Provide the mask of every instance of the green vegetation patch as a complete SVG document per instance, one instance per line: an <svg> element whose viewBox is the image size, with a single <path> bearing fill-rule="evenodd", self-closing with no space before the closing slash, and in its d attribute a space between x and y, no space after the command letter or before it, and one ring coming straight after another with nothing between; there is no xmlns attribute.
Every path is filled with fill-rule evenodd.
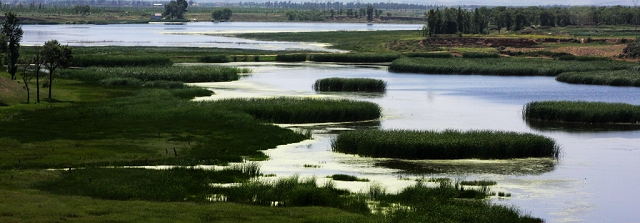
<svg viewBox="0 0 640 223"><path fill-rule="evenodd" d="M284 62L303 62L307 60L307 54L278 54L275 59L275 61Z"/></svg>
<svg viewBox="0 0 640 223"><path fill-rule="evenodd" d="M451 58L454 56L449 52L413 52L411 53L405 53L404 56L409 57L414 57L433 58Z"/></svg>
<svg viewBox="0 0 640 223"><path fill-rule="evenodd" d="M532 217L522 213L516 208L493 204L480 200L488 196L489 192L485 190L477 190L466 188L457 184L453 185L448 181L440 181L438 186L428 186L426 181L418 181L415 185L407 187L397 194L383 194L378 196L382 204L394 204L393 208L381 209L386 211L386 219L393 219L393 221L389 220L382 222L506 222L526 222L537 223L544 221L541 219Z"/></svg>
<svg viewBox="0 0 640 223"><path fill-rule="evenodd" d="M332 142L332 147L334 151L371 157L414 159L466 159L470 158L485 159L503 159L537 157L558 157L559 147L552 139L534 134L497 131L466 131L448 130L440 132L432 131L398 130L360 130L341 133Z"/></svg>
<svg viewBox="0 0 640 223"><path fill-rule="evenodd" d="M367 179L361 178L357 178L359 177L343 174L335 174L327 177L337 181L354 181L365 182L369 182L369 180Z"/></svg>
<svg viewBox="0 0 640 223"><path fill-rule="evenodd" d="M313 86L315 91L339 91L362 92L385 92L386 88L386 82L382 80L375 79L369 78L341 78L336 77L332 78L327 78L316 80Z"/></svg>
<svg viewBox="0 0 640 223"><path fill-rule="evenodd" d="M531 102L525 105L523 111L523 117L527 119L563 122L594 123L615 123L640 124L640 106L621 103L589 102L576 101L544 101L540 102Z"/></svg>
<svg viewBox="0 0 640 223"><path fill-rule="evenodd" d="M555 60L531 58L475 58L471 59L465 58L452 58L448 59L440 58L401 58L391 63L389 70L395 72L423 73L432 74L477 74L488 75L511 76L554 76L564 72L579 71L618 70L630 68L633 64L619 61L592 61L586 62L571 60Z"/></svg>
<svg viewBox="0 0 640 223"><path fill-rule="evenodd" d="M381 114L381 109L376 103L348 100L317 99L303 98L279 97L281 98L253 99L228 99L212 102L217 106L232 110L242 111L264 121L276 123L309 123L332 122L341 122L371 120L380 118Z"/></svg>
<svg viewBox="0 0 640 223"><path fill-rule="evenodd" d="M230 60L228 56L224 55L207 55L199 58L199 62L206 63L226 63L230 62Z"/></svg>
<svg viewBox="0 0 640 223"><path fill-rule="evenodd" d="M101 67L112 67L135 66L170 66L173 64L170 58L165 56L159 56L151 55L141 56L121 55L117 56L97 55L79 55L73 57L73 66L82 67L96 66Z"/></svg>
<svg viewBox="0 0 640 223"><path fill-rule="evenodd" d="M640 72L636 69L627 69L629 70L606 71L575 72L568 72L560 74L556 78L557 81L575 84L603 85L618 86L629 86L640 87Z"/></svg>
<svg viewBox="0 0 640 223"><path fill-rule="evenodd" d="M317 62L339 62L362 63L370 63L391 62L397 59L401 56L397 54L379 54L363 53L359 53L339 54L335 53L333 54L311 54L309 60Z"/></svg>
<svg viewBox="0 0 640 223"><path fill-rule="evenodd" d="M173 96L175 90L144 89L132 96L116 98L104 102L23 112L1 123L0 134L0 141L6 142L3 153L8 155L0 157L0 168L44 168L109 165L206 164L215 164L242 160L241 156L265 157L259 150L272 148L278 145L301 141L308 137L273 125L265 125L248 114L220 107L217 103L197 103Z"/></svg>
<svg viewBox="0 0 640 223"><path fill-rule="evenodd" d="M461 180L460 185L473 186L490 186L497 185L497 182L495 181L485 180L482 180L478 181L462 181Z"/></svg>
<svg viewBox="0 0 640 223"><path fill-rule="evenodd" d="M119 67L92 67L81 69L71 70L69 69L60 71L59 75L64 78L76 79L83 81L98 81L109 78L135 78L144 82L161 80L168 81L179 81L188 83L197 82L215 82L236 80L239 78L238 74L247 71L243 69L228 67L194 66L174 66L170 67L131 67L127 68Z"/></svg>
<svg viewBox="0 0 640 223"><path fill-rule="evenodd" d="M364 214L368 214L369 210L364 199L359 199L348 195L352 194L347 190L335 188L333 184L329 183L322 186L318 186L315 178L301 179L296 175L291 177L283 178L269 182L253 181L245 183L237 187L225 188L217 188L217 193L223 194L227 197L227 201L249 204L272 206L317 206L334 207L353 212Z"/></svg>
<svg viewBox="0 0 640 223"><path fill-rule="evenodd" d="M248 180L249 176L235 170L213 171L189 168L175 168L167 170L157 170L133 168L91 168L89 169L75 169L70 172L61 171L60 178L40 183L35 188L57 194L89 196L96 198L115 200L137 200L160 201L205 201L213 189L208 184L215 183L230 183Z"/></svg>
<svg viewBox="0 0 640 223"><path fill-rule="evenodd" d="M495 53L489 53L471 52L466 52L462 54L463 59L464 58L498 58L500 57L499 54Z"/></svg>

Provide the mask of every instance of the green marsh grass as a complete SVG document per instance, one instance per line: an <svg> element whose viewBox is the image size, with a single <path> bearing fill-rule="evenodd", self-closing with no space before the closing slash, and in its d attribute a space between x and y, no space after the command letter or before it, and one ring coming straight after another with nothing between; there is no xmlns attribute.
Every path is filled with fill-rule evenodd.
<svg viewBox="0 0 640 223"><path fill-rule="evenodd" d="M370 212L364 200L351 196L349 191L335 188L333 184L329 183L323 186L318 186L315 178L301 179L296 175L291 177L281 178L277 180L264 182L262 181L252 181L244 183L241 186L228 188L217 188L219 193L227 195L227 201L248 204L271 206L286 206L290 207L297 206L318 206L333 207L352 212L365 214Z"/></svg>
<svg viewBox="0 0 640 223"><path fill-rule="evenodd" d="M497 131L466 131L448 130L440 132L432 131L397 130L358 130L339 134L337 138L332 141L332 147L334 151L371 157L414 159L467 159L471 158L484 159L503 159L537 157L558 157L559 147L552 139L534 134Z"/></svg>
<svg viewBox="0 0 640 223"><path fill-rule="evenodd" d="M449 52L413 52L411 53L405 53L404 56L409 57L413 57L432 58L451 58L454 56Z"/></svg>
<svg viewBox="0 0 640 223"><path fill-rule="evenodd" d="M61 107L23 112L10 120L2 122L0 143L4 146L6 156L0 156L0 169L23 168L59 168L83 166L115 165L202 164L219 164L229 162L242 162L243 156L254 157L266 157L259 150L272 148L278 145L306 140L307 136L258 121L249 114L224 108L215 103L196 103L174 96L172 90L158 89L139 89L135 95L115 98L97 103L85 103L81 106ZM178 154L174 156L172 148L176 148ZM26 129L30 130L30 134L23 134Z"/></svg>
<svg viewBox="0 0 640 223"><path fill-rule="evenodd" d="M315 91L339 91L362 92L385 92L386 88L386 82L382 80L369 78L341 78L335 77L333 78L327 78L316 80L313 86Z"/></svg>
<svg viewBox="0 0 640 223"><path fill-rule="evenodd" d="M486 191L457 187L448 182L440 182L437 187L428 186L422 181L418 181L415 185L407 187L396 194L388 194L380 198L381 201L391 204L399 204L400 208L390 209L385 215L387 220L381 222L488 222L526 222L537 223L544 221L541 219L532 217L522 213L516 208L493 204L487 202L482 199L490 195Z"/></svg>
<svg viewBox="0 0 640 223"><path fill-rule="evenodd" d="M557 81L575 84L601 85L620 86L629 86L640 87L640 72L636 69L630 69L626 70L606 71L575 72L568 72L560 74L556 78Z"/></svg>
<svg viewBox="0 0 640 223"><path fill-rule="evenodd" d="M482 180L478 181L462 181L461 180L460 185L473 186L490 186L497 185L497 183L496 181L486 180Z"/></svg>
<svg viewBox="0 0 640 223"><path fill-rule="evenodd" d="M60 71L59 75L64 78L76 79L83 81L98 81L109 78L135 78L144 82L161 80L168 81L179 81L187 83L200 82L215 82L236 80L239 78L238 74L247 71L244 69L228 67L194 66L174 66L170 67L150 67L110 68L92 67L81 69L68 69Z"/></svg>
<svg viewBox="0 0 640 223"><path fill-rule="evenodd" d="M357 178L359 177L343 174L335 174L328 177L330 178L337 181L354 181L365 182L369 182L369 180L367 179L361 178Z"/></svg>
<svg viewBox="0 0 640 223"><path fill-rule="evenodd" d="M224 55L206 55L208 56L203 56L199 58L199 62L206 63L227 63L231 61L228 56Z"/></svg>
<svg viewBox="0 0 640 223"><path fill-rule="evenodd" d="M348 100L319 99L303 98L279 97L281 98L251 99L226 99L213 102L216 106L226 109L245 112L260 120L276 123L309 123L332 122L338 122L359 121L377 119L381 117L381 109L376 103Z"/></svg>
<svg viewBox="0 0 640 223"><path fill-rule="evenodd" d="M360 53L352 53L342 54L335 53L331 54L313 54L309 55L309 60L317 62L336 62L359 63L370 63L391 62L397 59L401 56L397 54L382 54Z"/></svg>
<svg viewBox="0 0 640 223"><path fill-rule="evenodd" d="M531 102L525 105L523 109L523 117L527 119L547 121L566 122L589 123L610 123L633 124L640 124L640 106L622 103L589 102L579 101L543 101L539 102Z"/></svg>
<svg viewBox="0 0 640 223"><path fill-rule="evenodd" d="M275 61L282 62L303 62L307 60L307 54L278 54L275 59Z"/></svg>
<svg viewBox="0 0 640 223"><path fill-rule="evenodd" d="M464 58L498 58L500 57L499 54L495 53L490 53L472 52L466 52L462 54L463 59Z"/></svg>
<svg viewBox="0 0 640 223"><path fill-rule="evenodd" d="M432 74L473 74L488 75L511 76L554 76L564 72L579 71L620 70L632 67L632 63L617 61L590 61L586 62L571 60L567 61L563 60L555 60L532 58L451 58L447 59L443 58L401 58L391 63L389 70L395 72L421 73Z"/></svg>
<svg viewBox="0 0 640 223"><path fill-rule="evenodd" d="M209 183L229 183L246 181L251 176L240 171L231 169L216 171L188 168L175 168L167 170L157 170L134 168L91 168L87 169L75 169L71 172L61 171L61 177L57 179L40 183L36 188L57 194L90 196L96 198L115 200L137 200L160 201L204 201L212 191Z"/></svg>
<svg viewBox="0 0 640 223"><path fill-rule="evenodd" d="M163 56L156 56L152 55L148 56L141 56L121 55L117 56L99 55L84 55L74 55L73 62L73 66L80 67L88 67L92 66L103 67L113 67L136 66L171 66L173 63L169 57Z"/></svg>

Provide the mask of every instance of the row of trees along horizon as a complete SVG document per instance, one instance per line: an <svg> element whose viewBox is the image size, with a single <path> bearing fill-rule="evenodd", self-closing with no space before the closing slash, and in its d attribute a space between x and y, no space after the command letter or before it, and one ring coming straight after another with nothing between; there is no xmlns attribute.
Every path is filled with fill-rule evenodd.
<svg viewBox="0 0 640 223"><path fill-rule="evenodd" d="M640 21L640 14L636 8L631 6L544 6L514 7L500 6L492 7L472 5L468 6L454 6L396 3L381 3L328 2L324 3L302 2L266 1L268 2L245 2L237 4L225 4L224 7L233 9L237 13L257 12L261 10L268 10L264 13L296 13L291 10L301 10L317 14L321 16L304 16L294 19L298 20L319 21L318 17L322 19L330 19L334 16L364 17L369 6L373 7L376 18L382 16L382 10L395 10L413 12L413 17L429 18L435 16L433 33L450 33L454 30L463 33L473 33L481 27L506 28L510 30L518 30L531 25L549 26L590 25L631 25ZM37 12L88 15L90 11L99 12L141 12L158 9L152 5L157 2L99 0L72 0L43 3L23 2L19 1L10 4L0 1L0 9L18 13ZM192 0L174 0L164 4L164 16L170 18L182 18L188 6L194 6L187 11L197 13L210 13L214 10L222 8L212 3L196 3ZM462 20L469 20L471 24L476 23L485 24L473 27L460 21L458 14L462 14ZM454 25L469 28L453 29Z"/></svg>
<svg viewBox="0 0 640 223"><path fill-rule="evenodd" d="M6 58L3 64L7 64L7 71L10 75L11 80L17 80L16 73L21 68L21 75L27 95L27 103L30 103L30 89L29 84L34 77L36 78L37 102L40 103L40 78L46 75L40 72L43 67L48 70L48 84L45 85L49 88L48 99L52 101L52 87L56 69L70 66L72 58L72 49L68 46L63 46L56 40L52 40L45 42L44 46L40 47L36 52L34 56L30 58L22 58L20 54L20 43L23 33L21 26L20 20L16 14L12 12L7 12L3 21L0 34L0 54L5 55L0 58Z"/></svg>

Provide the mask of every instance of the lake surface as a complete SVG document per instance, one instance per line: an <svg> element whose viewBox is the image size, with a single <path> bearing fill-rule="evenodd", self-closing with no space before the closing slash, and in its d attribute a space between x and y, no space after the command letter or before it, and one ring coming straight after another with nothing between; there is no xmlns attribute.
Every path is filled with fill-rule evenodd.
<svg viewBox="0 0 640 223"><path fill-rule="evenodd" d="M494 179L498 183L491 191L511 193L513 197L502 199L494 197L492 202L519 207L524 212L551 222L632 222L640 219L640 212L635 211L640 205L640 192L636 189L640 176L640 131L629 128L611 128L596 126L547 126L523 121L521 111L526 102L544 100L574 100L620 102L640 105L640 88L573 85L556 82L553 77L511 77L409 74L388 72L385 67L308 63L272 64L236 63L230 65L248 67L254 71L251 75L235 82L195 84L213 89L217 95L197 100L215 100L219 98L289 96L347 98L374 102L382 106L384 117L379 121L364 123L285 126L313 130L313 139L295 144L282 146L265 152L272 159L261 163L263 172L281 177L297 174L303 177L316 176L321 181L331 174L347 174L369 179L385 186L391 193L412 184L419 178L448 177L460 180ZM502 161L493 160L411 161L366 158L331 152L330 143L337 132L358 128L443 130L448 129L486 129L536 133L553 138L562 146L562 157L557 161L546 159L526 159ZM384 94L315 93L311 87L315 80L327 77L370 77L387 81L389 90ZM337 186L355 191L367 191L371 182L337 182Z"/></svg>
<svg viewBox="0 0 640 223"><path fill-rule="evenodd" d="M160 46L183 47L208 47L265 50L307 50L339 52L339 50L331 50L323 47L327 44L312 43L290 42L258 41L225 36L223 35L238 33L300 32L337 31L405 30L418 30L422 28L422 24L378 24L368 25L364 23L268 23L246 22L224 22L220 23L206 22L190 22L180 25L168 25L164 23L140 24L83 25L22 25L24 33L21 45L42 45L47 41L55 39L64 45L77 46Z"/></svg>

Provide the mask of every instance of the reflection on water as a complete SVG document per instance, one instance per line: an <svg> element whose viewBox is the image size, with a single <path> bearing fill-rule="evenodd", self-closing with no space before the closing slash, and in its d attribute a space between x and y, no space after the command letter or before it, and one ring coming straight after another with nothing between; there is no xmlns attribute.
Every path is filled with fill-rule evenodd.
<svg viewBox="0 0 640 223"><path fill-rule="evenodd" d="M526 122L527 126L538 131L545 132L571 132L575 133L584 132L597 132L620 131L635 131L640 130L640 125L622 124L600 124L578 123L574 123L558 122L550 121L528 120L527 118Z"/></svg>
<svg viewBox="0 0 640 223"><path fill-rule="evenodd" d="M380 183L392 192L413 184L417 178L448 177L466 180L496 180L495 190L511 193L512 197L504 200L494 199L497 203L517 206L527 213L550 222L633 222L640 218L640 213L634 209L640 205L640 192L635 188L640 179L640 131L633 129L612 129L608 127L554 126L525 122L522 118L522 106L530 101L553 100L575 100L617 102L640 104L640 88L621 88L601 86L570 85L556 82L553 77L513 77L409 74L391 73L380 67L366 68L350 65L307 63L286 65L238 63L228 65L248 67L254 71L252 75L231 83L211 83L195 84L213 89L217 95L196 100L208 100L222 97L292 96L345 98L375 102L383 108L383 118L371 125L363 127L335 124L309 127L301 126L287 126L294 128L310 128L313 134L313 139L264 151L271 159L262 163L262 172L282 177L298 174L304 177L316 176L320 179L333 174L346 174L369 179L373 183ZM456 129L462 130L483 129L536 133L552 138L561 146L562 155L559 160L548 159L421 161L370 158L331 152L331 141L339 132L359 128L404 129L433 130ZM315 93L311 87L316 80L329 77L364 77L382 79L388 83L386 94L374 97L359 94ZM354 191L365 191L371 183L359 182L336 182L336 186ZM320 168L305 168L305 163Z"/></svg>
<svg viewBox="0 0 640 223"><path fill-rule="evenodd" d="M398 169L405 173L422 175L427 174L447 174L451 175L480 174L524 175L537 175L554 170L557 161L549 158L532 158L528 159L496 160L475 160L471 159L467 160L399 160L395 159L379 161L374 165L387 168Z"/></svg>

